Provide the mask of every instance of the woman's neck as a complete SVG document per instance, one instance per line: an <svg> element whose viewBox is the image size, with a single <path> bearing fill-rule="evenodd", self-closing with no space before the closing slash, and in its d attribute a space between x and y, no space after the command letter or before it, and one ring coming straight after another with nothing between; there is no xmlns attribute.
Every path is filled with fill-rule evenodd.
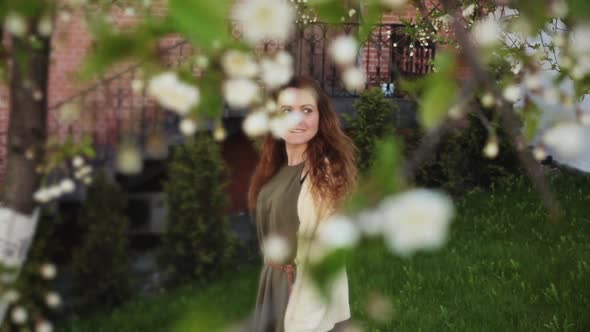
<svg viewBox="0 0 590 332"><path fill-rule="evenodd" d="M290 166L297 165L301 163L306 159L304 159L304 155L307 145L308 144L296 144L298 145L285 144L285 146L287 157L287 164Z"/></svg>

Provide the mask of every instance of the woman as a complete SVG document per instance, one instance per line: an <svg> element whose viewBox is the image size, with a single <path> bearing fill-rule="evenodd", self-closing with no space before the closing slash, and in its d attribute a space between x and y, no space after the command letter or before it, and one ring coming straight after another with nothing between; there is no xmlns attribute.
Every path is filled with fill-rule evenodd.
<svg viewBox="0 0 590 332"><path fill-rule="evenodd" d="M255 212L258 236L263 254L269 239L281 239L288 249L281 262L271 261L266 254L259 282L253 330L257 332L293 332L312 331L323 332L340 330L350 317L347 276L344 267L330 283L329 299L321 297L305 269L307 258L322 256L322 245L314 240L313 234L318 225L329 217L342 203L355 184L357 173L355 165L353 143L341 130L339 120L328 97L314 80L304 77L295 77L276 94L279 112L301 112L302 120L278 140L269 134L263 142L259 163L252 178L248 196L250 209Z"/></svg>

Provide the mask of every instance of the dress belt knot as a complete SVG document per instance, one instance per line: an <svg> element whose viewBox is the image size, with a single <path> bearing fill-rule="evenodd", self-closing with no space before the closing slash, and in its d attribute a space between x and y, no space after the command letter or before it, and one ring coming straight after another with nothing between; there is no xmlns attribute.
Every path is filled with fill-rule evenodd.
<svg viewBox="0 0 590 332"><path fill-rule="evenodd" d="M280 270L286 272L287 274L289 286L289 293L291 293L292 288L294 280L294 276L296 269L295 265L293 264L286 264L284 265L267 262L266 264L270 266L272 268L276 270Z"/></svg>

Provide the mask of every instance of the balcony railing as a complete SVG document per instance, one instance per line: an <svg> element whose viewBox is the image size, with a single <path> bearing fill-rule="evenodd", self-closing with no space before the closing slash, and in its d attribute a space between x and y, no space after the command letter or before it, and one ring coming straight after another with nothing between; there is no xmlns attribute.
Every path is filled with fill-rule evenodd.
<svg viewBox="0 0 590 332"><path fill-rule="evenodd" d="M403 31L403 25L397 24L378 24L373 30L365 42L361 45L357 58L358 65L363 68L367 77L367 87L382 87L386 96L402 96L403 92L394 88L394 83L399 77L408 78L419 77L428 74L432 69L431 61L435 55L435 45L426 41L422 43L411 39ZM354 34L358 28L358 24L351 23L335 26L322 23L310 23L299 29L293 41L288 47L296 59L296 70L298 74L311 76L317 80L328 94L333 97L353 96L343 86L338 75L336 67L329 57L328 49L330 40L341 33Z"/></svg>

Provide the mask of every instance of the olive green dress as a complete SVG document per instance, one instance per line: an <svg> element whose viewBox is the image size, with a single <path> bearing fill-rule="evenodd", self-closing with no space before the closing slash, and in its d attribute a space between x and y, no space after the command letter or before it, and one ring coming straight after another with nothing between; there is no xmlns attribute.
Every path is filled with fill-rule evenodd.
<svg viewBox="0 0 590 332"><path fill-rule="evenodd" d="M280 236L287 241L289 252L285 261L277 264L294 266L297 248L297 233L299 226L299 220L297 210L297 203L302 184L306 177L302 175L304 166L303 162L297 165L289 166L285 164L261 189L258 196L256 208L257 237L262 251L263 240L272 234ZM273 262L265 261L261 271L256 302L253 331L260 332L284 332L284 319L290 292L290 288L294 280L294 272L288 272L268 264Z"/></svg>

